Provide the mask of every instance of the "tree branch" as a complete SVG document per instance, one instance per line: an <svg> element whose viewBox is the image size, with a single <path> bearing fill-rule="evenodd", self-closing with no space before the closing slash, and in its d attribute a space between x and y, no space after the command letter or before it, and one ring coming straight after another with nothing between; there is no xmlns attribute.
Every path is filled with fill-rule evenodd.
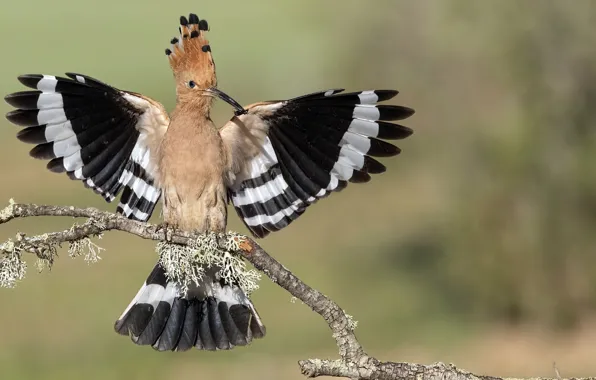
<svg viewBox="0 0 596 380"><path fill-rule="evenodd" d="M290 271L272 257L254 241L247 237L241 237L239 243L240 249L237 253L246 259L256 268L267 275L273 282L286 290L324 318L331 330L339 350L340 359L334 360L309 359L299 361L301 372L308 378L323 376L343 377L353 379L440 379L461 380L484 379L502 379L497 377L479 376L442 363L423 365L410 363L382 362L366 354L354 333L354 323L338 304L303 282ZM107 231L114 230L124 231L145 239L160 241L169 241L179 244L188 245L202 235L176 230L167 230L157 225L130 220L122 216L92 208L77 208L70 206L55 206L24 204L19 204L12 202L0 212L0 225L17 218L40 216L82 217L87 219L84 223L75 225L67 230L29 237L21 233L17 234L16 240L0 244L0 272L3 264L16 255L20 259L21 252L31 252L41 259L52 263L56 254L56 246L66 242L73 243L89 237L98 236Z"/></svg>

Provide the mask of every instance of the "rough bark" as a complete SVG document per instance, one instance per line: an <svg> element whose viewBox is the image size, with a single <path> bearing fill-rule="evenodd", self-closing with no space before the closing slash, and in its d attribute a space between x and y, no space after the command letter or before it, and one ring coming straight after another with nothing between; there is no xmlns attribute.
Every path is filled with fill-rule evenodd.
<svg viewBox="0 0 596 380"><path fill-rule="evenodd" d="M503 379L498 377L475 375L449 364L437 363L428 365L394 362L382 362L366 354L355 335L353 322L338 304L321 293L304 283L289 270L263 250L256 242L247 237L242 237L239 254L265 274L275 283L286 290L324 318L339 349L340 360L307 359L298 362L302 374L310 378L322 376L341 377L353 379L421 379L469 380L476 379ZM19 232L15 240L0 245L0 265L7 256L29 252L44 260L52 262L56 253L56 246L66 242L75 242L85 238L96 236L110 230L118 230L130 233L139 237L159 241L169 241L180 244L187 244L197 239L199 235L173 229L167 229L157 225L129 220L123 216L91 208L77 208L70 206L55 206L11 203L0 212L0 225L17 218L44 216L81 217L87 219L84 223L75 225L67 230L29 237ZM561 380L556 372L554 379Z"/></svg>

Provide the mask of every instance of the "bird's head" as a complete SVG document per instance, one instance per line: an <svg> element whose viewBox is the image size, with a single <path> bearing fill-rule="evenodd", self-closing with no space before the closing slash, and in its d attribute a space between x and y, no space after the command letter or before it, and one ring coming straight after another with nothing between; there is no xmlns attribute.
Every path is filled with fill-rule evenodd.
<svg viewBox="0 0 596 380"><path fill-rule="evenodd" d="M193 106L208 117L213 98L218 98L223 100L234 107L236 116L248 112L242 106L229 96L216 88L217 82L215 66L209 43L204 34L209 30L207 20L200 20L197 15L191 13L188 19L184 16L180 16L180 37L171 39L172 47L165 50L176 81L176 87L178 102Z"/></svg>
<svg viewBox="0 0 596 380"><path fill-rule="evenodd" d="M178 101L195 103L207 107L207 111L211 104L212 96L206 95L205 91L217 85L215 66L209 42L204 36L209 28L206 20L200 20L196 14L190 14L188 19L184 16L180 17L180 36L171 40L172 47L165 50L175 78Z"/></svg>

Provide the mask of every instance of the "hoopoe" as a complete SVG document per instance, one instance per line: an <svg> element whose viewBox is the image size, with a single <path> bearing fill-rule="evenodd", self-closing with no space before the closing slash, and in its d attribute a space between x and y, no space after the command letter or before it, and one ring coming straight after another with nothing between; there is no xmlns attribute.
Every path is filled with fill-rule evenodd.
<svg viewBox="0 0 596 380"><path fill-rule="evenodd" d="M23 75L18 78L22 84L35 90L10 94L4 99L17 109L5 115L12 123L26 127L17 134L19 140L36 145L29 153L35 158L48 160L47 169L81 181L110 203L120 194L117 212L131 219L147 222L159 198L163 199L163 218L166 225L196 232L224 232L227 224L227 205L231 201L237 213L255 237L262 238L287 226L318 200L345 188L348 183L368 182L373 174L385 172L385 166L372 157L396 156L401 149L384 141L403 139L413 134L411 128L388 122L409 118L415 111L403 106L376 104L398 95L395 90L376 90L346 93L341 88L317 92L287 100L265 101L243 107L217 88L215 64L206 33L209 29L207 21L192 14L180 18L180 36L171 40L172 46L165 51L176 82L177 105L170 117L160 103L140 94L118 89L85 75L66 73L67 78L45 75ZM219 268L208 268L201 281L182 293L178 284L168 278L164 268L158 262L130 304L114 325L118 334L129 335L136 344L149 345L158 350L225 349L246 345L265 334L265 328L253 304L236 283L228 283L219 276ZM235 116L219 130L209 116L214 98L220 98L235 108Z"/></svg>

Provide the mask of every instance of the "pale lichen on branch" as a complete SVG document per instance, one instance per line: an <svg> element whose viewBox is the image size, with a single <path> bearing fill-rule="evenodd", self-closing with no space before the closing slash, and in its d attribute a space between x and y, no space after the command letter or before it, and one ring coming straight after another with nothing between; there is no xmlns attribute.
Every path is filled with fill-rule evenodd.
<svg viewBox="0 0 596 380"><path fill-rule="evenodd" d="M85 261L90 264L101 260L99 253L104 249L91 241L91 237L101 238L103 234L99 233L79 236L79 230L83 230L90 225L98 222L90 218L84 225L73 225L70 229L60 232L45 233L37 236L29 237L22 233L17 233L16 238L8 240L0 245L0 288L14 288L18 282L24 278L26 274L27 265L21 257L22 252L34 253L36 257L35 269L39 272L52 268L55 259L58 255L58 250L65 241L69 244L68 253L71 258L83 256ZM13 219L16 203L12 203L0 212L0 224ZM98 223L97 228L104 228L106 226Z"/></svg>
<svg viewBox="0 0 596 380"><path fill-rule="evenodd" d="M13 216L14 211L13 210L14 206L16 203L13 198L9 199L9 205L0 211L0 223L3 223L9 221Z"/></svg>
<svg viewBox="0 0 596 380"><path fill-rule="evenodd" d="M70 245L68 251L70 257L75 258L83 255L85 261L89 264L95 263L102 259L98 254L105 249L92 242L89 238L84 238L70 242ZM100 234L97 238L101 238Z"/></svg>
<svg viewBox="0 0 596 380"><path fill-rule="evenodd" d="M0 249L3 253L3 257L0 258L0 287L8 288L12 288L16 286L17 282L21 281L26 276L27 265L21 258L20 253L13 242L10 240L0 245Z"/></svg>
<svg viewBox="0 0 596 380"><path fill-rule="evenodd" d="M240 249L237 242L238 234L231 232L227 234L206 233L185 245L166 242L159 242L156 249L160 257L160 263L166 270L166 275L180 285L182 294L186 292L191 283L199 284L206 270L213 267L218 268L218 275L228 283L237 283L248 296L258 288L258 282L261 276L258 272L252 269L247 269L245 263L237 253Z"/></svg>

